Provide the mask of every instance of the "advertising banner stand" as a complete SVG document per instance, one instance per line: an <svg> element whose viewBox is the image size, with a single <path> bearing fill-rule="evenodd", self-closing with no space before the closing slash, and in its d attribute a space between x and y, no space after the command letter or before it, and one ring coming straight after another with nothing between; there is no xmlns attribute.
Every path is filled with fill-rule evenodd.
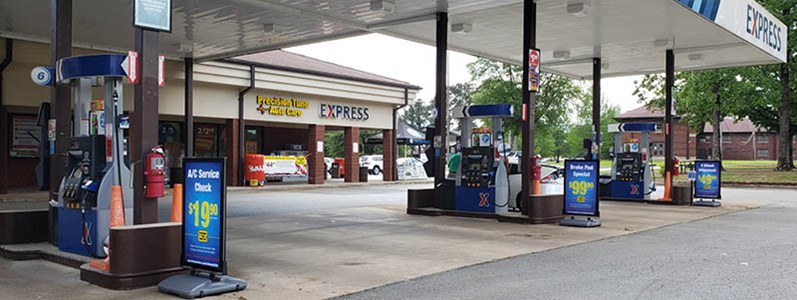
<svg viewBox="0 0 797 300"><path fill-rule="evenodd" d="M185 190L183 197L183 227L181 261L182 266L192 269L190 274L175 275L166 279L159 284L158 290L163 293L173 294L188 299L243 290L247 287L247 282L241 279L227 276L226 255L226 158L188 158L184 159Z"/></svg>
<svg viewBox="0 0 797 300"><path fill-rule="evenodd" d="M566 160L565 163L563 210L564 219L560 220L560 225L564 226L583 227L598 227L602 225L599 218L599 186L598 182L600 169L598 160Z"/></svg>
<svg viewBox="0 0 797 300"><path fill-rule="evenodd" d="M716 200L721 199L721 172L722 166L721 161L695 161L695 179L694 198L701 199L697 201L694 201L693 205L696 206L717 207L721 206L721 202ZM705 199L712 199L709 201L703 199Z"/></svg>

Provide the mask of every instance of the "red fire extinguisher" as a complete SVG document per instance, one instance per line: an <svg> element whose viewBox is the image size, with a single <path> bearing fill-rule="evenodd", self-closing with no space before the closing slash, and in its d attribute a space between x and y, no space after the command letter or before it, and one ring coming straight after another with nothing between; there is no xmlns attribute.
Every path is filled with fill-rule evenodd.
<svg viewBox="0 0 797 300"><path fill-rule="evenodd" d="M145 197L150 198L164 197L165 166L165 157L163 149L159 146L154 146L146 156L144 173L146 185L145 190Z"/></svg>
<svg viewBox="0 0 797 300"><path fill-rule="evenodd" d="M541 178L542 162L541 164L542 159L541 155L538 154L533 157L533 165L534 179L539 180L543 179Z"/></svg>

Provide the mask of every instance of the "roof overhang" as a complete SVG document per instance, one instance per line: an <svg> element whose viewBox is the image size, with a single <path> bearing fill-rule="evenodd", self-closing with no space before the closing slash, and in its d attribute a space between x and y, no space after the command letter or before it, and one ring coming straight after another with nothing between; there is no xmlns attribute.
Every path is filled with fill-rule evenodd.
<svg viewBox="0 0 797 300"><path fill-rule="evenodd" d="M592 57L602 57L604 77L663 72L666 49L674 49L677 71L779 63L786 59L787 27L752 0L605 0L538 0L537 47L542 49L542 70L575 78L592 78ZM449 49L520 65L522 57L523 0L452 0L444 1L410 0L393 1L395 9L372 9L370 0L309 1L305 0L173 0L173 33L160 35L161 52L171 57L194 57L198 62L336 39L374 32L434 45L436 11L448 11L451 25L457 24L460 31L449 35ZM130 0L80 0L73 3L73 36L75 46L121 52L134 48ZM49 42L50 29L49 1L0 0L0 36L25 40ZM568 14L567 4L576 1L592 7L587 15Z"/></svg>

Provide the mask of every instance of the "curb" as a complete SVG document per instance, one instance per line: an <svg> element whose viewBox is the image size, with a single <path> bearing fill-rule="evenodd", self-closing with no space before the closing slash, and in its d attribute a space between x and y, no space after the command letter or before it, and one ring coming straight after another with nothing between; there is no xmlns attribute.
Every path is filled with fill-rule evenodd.
<svg viewBox="0 0 797 300"><path fill-rule="evenodd" d="M433 179L424 179L420 180L414 180L396 181L380 182L360 183L362 182L352 183L347 183L330 185L326 184L314 185L304 183L292 185L268 185L260 187L227 187L228 193L241 193L267 191L281 191L304 190L313 189L336 188L351 188L358 187L381 186L404 185L427 184L435 183Z"/></svg>

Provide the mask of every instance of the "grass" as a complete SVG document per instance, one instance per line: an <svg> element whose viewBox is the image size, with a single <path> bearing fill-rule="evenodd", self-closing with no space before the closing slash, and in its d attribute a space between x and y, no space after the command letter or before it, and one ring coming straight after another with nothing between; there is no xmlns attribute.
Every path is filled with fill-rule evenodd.
<svg viewBox="0 0 797 300"><path fill-rule="evenodd" d="M797 171L785 172L774 172L777 162L773 160L761 160L757 161L737 160L726 160L722 162L725 169L721 174L723 182L759 184L797 184ZM611 168L612 160L601 160L601 175L609 175L610 171L605 169ZM687 174L682 174L673 178L675 182L688 182ZM663 185L663 177L660 173L656 173L656 182ZM664 162L658 160L653 163L659 166L659 170L664 167ZM564 167L564 160L559 163L549 162L547 164L556 165L560 167Z"/></svg>
<svg viewBox="0 0 797 300"><path fill-rule="evenodd" d="M778 172L774 171L777 161L766 161L768 160L758 161L724 160L723 165L724 169L721 180L725 182L761 184L780 184L784 183L797 184L797 171L785 172ZM686 174L674 177L676 181L688 181Z"/></svg>

